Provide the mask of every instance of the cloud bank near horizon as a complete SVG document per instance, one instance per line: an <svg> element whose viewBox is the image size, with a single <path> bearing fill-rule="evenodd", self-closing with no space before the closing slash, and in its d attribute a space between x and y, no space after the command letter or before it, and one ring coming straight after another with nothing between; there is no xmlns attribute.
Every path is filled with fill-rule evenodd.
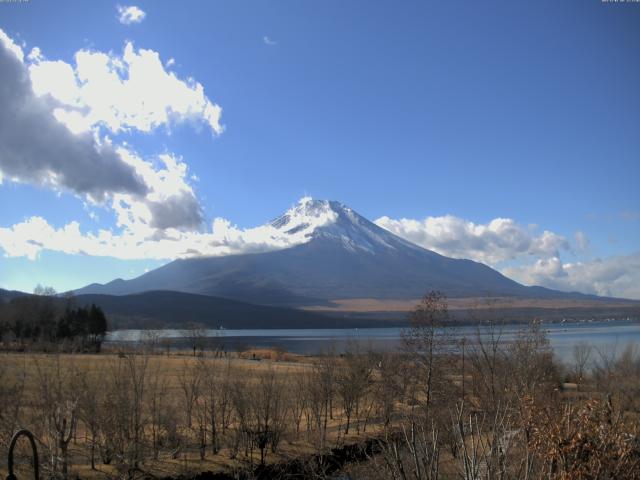
<svg viewBox="0 0 640 480"><path fill-rule="evenodd" d="M640 252L582 262L563 262L562 257L565 253L588 250L590 241L582 231L575 232L573 243L562 236L547 230L538 234L535 227L521 225L509 218L496 218L485 224L479 224L451 215L437 217L427 217L423 220L407 219L394 219L384 216L374 221L378 225L411 242L449 257L471 259L491 266L510 278L526 285L537 285L564 291L577 291L583 293L624 298L640 299ZM507 264L514 261L521 264L515 266Z"/></svg>
<svg viewBox="0 0 640 480"><path fill-rule="evenodd" d="M563 263L560 258L539 259L533 264L514 267L508 267L501 270L505 275L527 285L542 285L549 288L565 291L574 291L602 296L635 299L640 299L640 251L627 255L615 256L602 259L598 258L588 262Z"/></svg>

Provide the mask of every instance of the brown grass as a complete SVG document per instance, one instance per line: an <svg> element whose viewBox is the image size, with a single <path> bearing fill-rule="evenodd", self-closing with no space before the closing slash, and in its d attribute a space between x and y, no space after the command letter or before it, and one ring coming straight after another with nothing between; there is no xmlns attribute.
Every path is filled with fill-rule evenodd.
<svg viewBox="0 0 640 480"><path fill-rule="evenodd" d="M447 301L449 310L459 310L478 309L482 310L493 309L517 309L532 308L555 309L571 309L575 308L596 309L614 307L621 307L640 308L640 303L632 301L618 301L582 299L546 299L499 297L492 298L488 302L486 297L471 297L467 298L448 298ZM310 306L304 307L305 310L335 312L408 312L414 309L421 299L388 299L359 298L355 299L344 299L330 300L334 305L330 307L322 306Z"/></svg>
<svg viewBox="0 0 640 480"><path fill-rule="evenodd" d="M236 376L251 384L262 373L273 371L283 379L302 373L312 368L314 359L272 349L252 349L223 358L215 358L205 353L215 366L224 368L229 360ZM190 445L174 460L165 453L156 462L148 456L141 467L145 473L157 477L177 476L182 475L190 476L205 471L233 471L249 466L249 459L239 456L232 460L229 448L225 447L214 456L207 447L207 459L201 460L196 446ZM0 360L8 378L25 377L26 417L30 416L29 401L38 395L38 369L51 368L54 355L43 353L0 353ZM168 354L148 354L148 371L159 370L167 380L167 394L172 404L179 406L182 394L179 378L189 366L195 366L202 357L193 355L190 350ZM69 478L105 479L118 477L118 473L113 465L104 465L97 459L96 470L91 470L89 465L87 432L80 421L77 432L77 442L72 442L70 449L71 466ZM110 352L99 354L58 354L61 368L73 368L83 371L107 371L122 353ZM289 435L280 444L276 453L269 452L266 463L279 463L317 453L316 445L305 438L303 425L299 439ZM328 422L328 443L333 446L338 442L355 443L363 440L367 436L355 434L355 429L347 436L341 431L342 419L336 407L334 419ZM18 451L22 460L17 466L18 478L31 477L27 449L20 447ZM0 462L0 477L6 476L6 445L0 445L3 453ZM379 427L372 423L367 427L369 436ZM259 462L259 454L254 451L252 463L255 467ZM35 428L27 423L26 428Z"/></svg>

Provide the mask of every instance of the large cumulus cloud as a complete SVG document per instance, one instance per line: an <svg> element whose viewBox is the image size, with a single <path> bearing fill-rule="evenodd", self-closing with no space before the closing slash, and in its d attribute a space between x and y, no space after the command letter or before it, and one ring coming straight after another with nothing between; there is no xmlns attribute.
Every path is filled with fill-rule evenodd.
<svg viewBox="0 0 640 480"><path fill-rule="evenodd" d="M533 285L541 285L556 289L567 291L578 291L584 293L625 298L640 299L640 251L632 254L598 259L582 262L571 262L563 263L560 258L539 259L532 264L504 268L503 273L512 278L523 283Z"/></svg>
<svg viewBox="0 0 640 480"><path fill-rule="evenodd" d="M0 29L0 181L27 183L73 193L86 202L112 209L118 218L118 226L124 229L134 229L137 236L159 236L165 229L199 230L204 223L200 203L189 181L187 163L178 156L167 152L144 159L129 145L113 143L105 134L132 130L145 132L187 121L205 124L215 135L224 131L220 122L221 108L206 97L203 86L192 79L182 80L163 66L158 53L151 50L136 50L130 42L126 44L122 55L84 50L75 53L75 65L58 60L47 60L36 46L26 58L21 48Z"/></svg>
<svg viewBox="0 0 640 480"><path fill-rule="evenodd" d="M191 121L203 124L219 135L224 129L220 122L222 109L205 95L204 87L192 78L182 79L163 65L159 53L149 49L136 49L130 41L125 45L122 55L91 50L80 50L75 55L75 64L48 60L38 50L33 53L29 69L35 91L40 95L49 94L59 102L60 106L55 112L56 117L75 131L83 131L97 125L114 133L134 129L138 131L149 132L163 126L168 127L173 123Z"/></svg>
<svg viewBox="0 0 640 480"><path fill-rule="evenodd" d="M538 235L532 227L520 225L515 220L507 218L496 218L485 224L479 224L451 215L436 217L430 217L420 220L402 218L394 219L384 216L377 219L375 223L397 235L423 247L451 257L471 259L492 265L523 256L546 257L558 256L560 250L569 250L570 244L564 237L549 231L544 231Z"/></svg>
<svg viewBox="0 0 640 480"><path fill-rule="evenodd" d="M33 90L27 67L23 63L22 51L0 29L0 122L0 170L4 179L65 189L88 196L97 201L102 201L113 192L143 195L147 193L147 187L133 167L122 160L108 142L97 142L92 133L75 134L70 131L51 114L56 102L49 96L36 96Z"/></svg>

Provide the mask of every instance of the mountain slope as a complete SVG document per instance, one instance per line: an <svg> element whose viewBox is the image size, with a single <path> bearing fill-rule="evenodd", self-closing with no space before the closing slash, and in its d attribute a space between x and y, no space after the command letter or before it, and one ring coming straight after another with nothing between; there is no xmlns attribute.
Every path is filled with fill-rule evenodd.
<svg viewBox="0 0 640 480"><path fill-rule="evenodd" d="M393 326L399 322L375 320L364 314L356 318L347 318L342 315L330 315L287 308L251 304L223 298L172 291L150 291L144 293L129 295L82 294L72 299L76 306L95 304L101 307L109 319L110 329L133 328L185 328L190 324L203 325L210 328L242 329L299 328L352 328L368 326ZM31 296L27 293L0 289L0 306L18 297ZM64 297L54 297L58 303L61 311L66 307L68 299Z"/></svg>
<svg viewBox="0 0 640 480"><path fill-rule="evenodd" d="M485 265L469 260L448 258L413 244L379 227L349 208L337 202L306 199L270 224L275 232L286 238L291 237L291 247L274 251L219 257L204 257L177 260L132 280L117 280L105 285L90 285L76 293L104 293L118 295L155 290L171 290L232 298L255 303L278 305L321 305L337 299L358 298L418 298L428 290L437 289L451 297L482 296L486 295L547 298L551 297L566 298L580 296L536 287L525 287Z"/></svg>
<svg viewBox="0 0 640 480"><path fill-rule="evenodd" d="M0 304L8 302L15 298L27 295L29 294L23 292L12 290L10 290L0 289Z"/></svg>
<svg viewBox="0 0 640 480"><path fill-rule="evenodd" d="M148 326L183 328L192 323L204 325L211 328L223 327L229 329L254 328L323 328L356 327L389 324L365 319L345 319L316 313L284 308L250 304L227 299L172 291L151 291L145 293L121 296L94 294L78 295L75 300L77 305L94 304L99 305L105 312L108 318L120 328L133 326L137 328Z"/></svg>

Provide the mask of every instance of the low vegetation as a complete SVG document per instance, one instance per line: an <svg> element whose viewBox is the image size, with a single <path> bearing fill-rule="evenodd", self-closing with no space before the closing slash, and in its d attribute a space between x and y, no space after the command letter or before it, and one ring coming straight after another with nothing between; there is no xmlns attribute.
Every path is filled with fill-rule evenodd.
<svg viewBox="0 0 640 480"><path fill-rule="evenodd" d="M633 479L640 469L640 349L631 346L623 352L598 351L587 345L576 345L572 365L564 365L555 360L543 330L534 321L511 342L504 341L501 322L489 323L472 338L457 341L440 328L448 319L446 299L432 292L413 310L402 351L381 353L362 349L362 344L352 343L342 355L330 351L315 357L297 357L282 351L243 351L234 355L196 347L180 352L166 351L154 342L141 343L136 349L90 354L15 352L3 353L0 363L0 445L5 448L13 431L22 426L31 429L39 440L41 470L47 478L85 478L190 477L203 471L225 472L233 478L265 477L265 465L279 464L281 478L292 478L294 461L297 478L324 478L336 471L332 448L362 444L359 462L342 467L341 478L384 479ZM29 474L26 450L21 450L20 478Z"/></svg>

